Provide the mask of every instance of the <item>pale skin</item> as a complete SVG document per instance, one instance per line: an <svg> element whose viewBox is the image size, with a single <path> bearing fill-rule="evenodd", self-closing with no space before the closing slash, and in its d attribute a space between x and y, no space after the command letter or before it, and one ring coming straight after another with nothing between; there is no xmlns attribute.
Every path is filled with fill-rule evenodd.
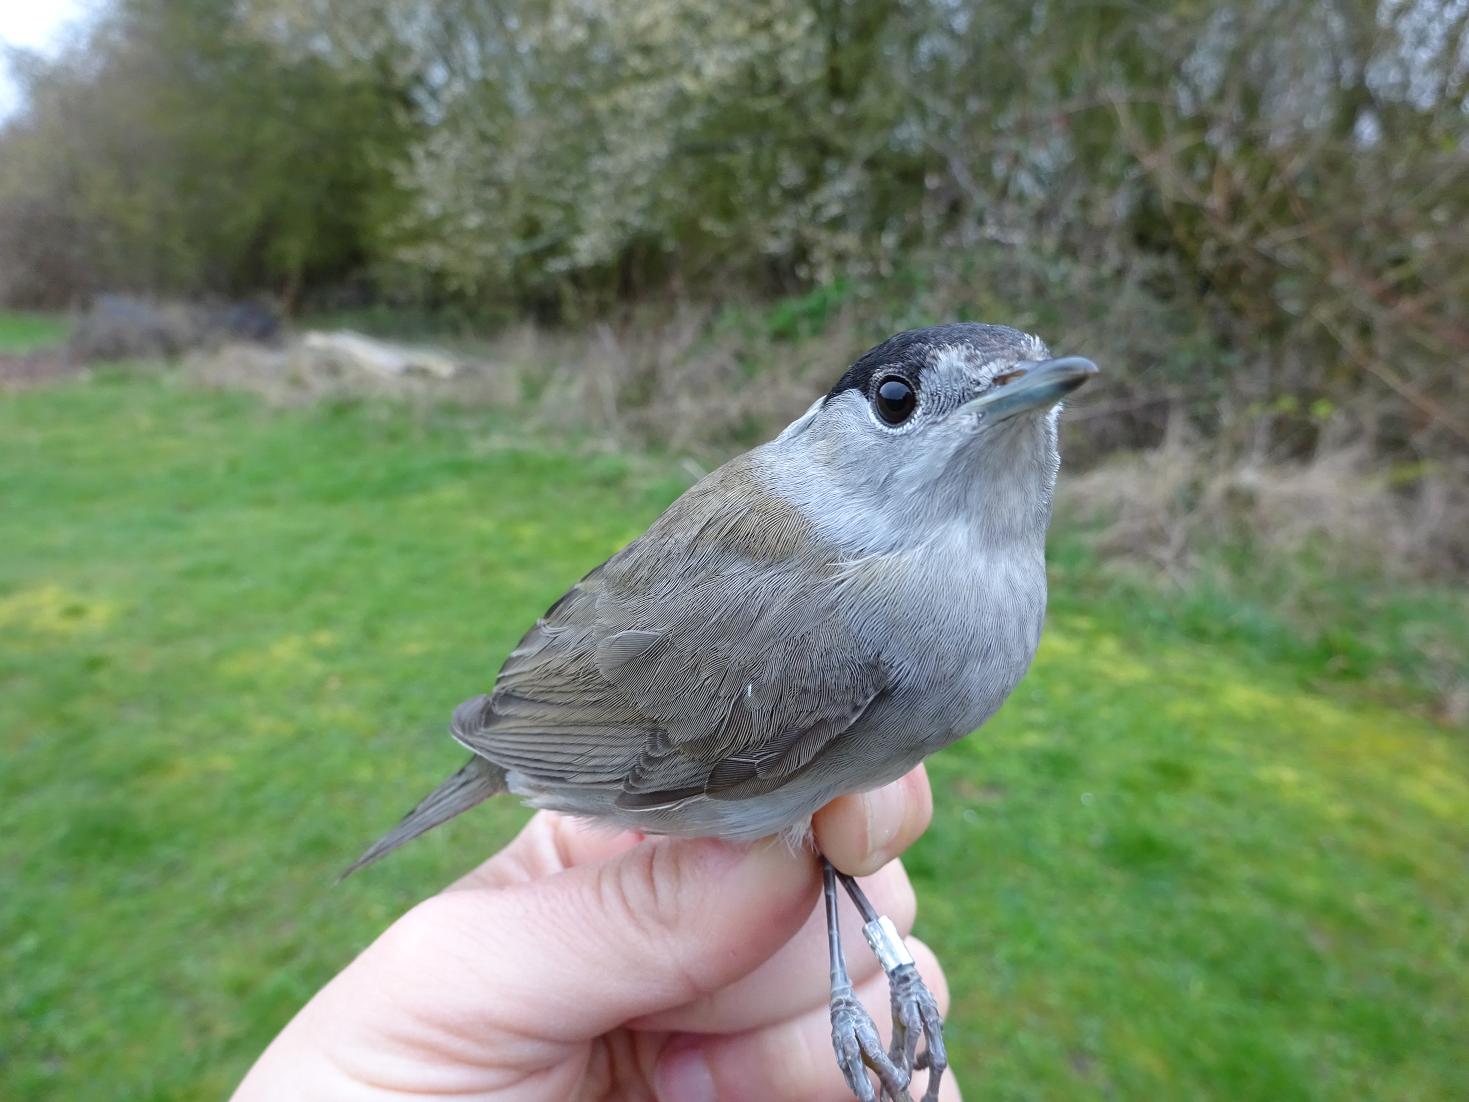
<svg viewBox="0 0 1469 1102"><path fill-rule="evenodd" d="M831 1052L826 939L817 861L776 839L742 847L712 840L645 839L632 833L612 834L543 811L500 853L400 918L310 1001L272 1042L236 1091L234 1101L472 1099L490 1102L787 1100L844 1102L852 1098ZM930 788L922 767L883 789L834 801L813 819L816 842L839 869L860 877L873 903L907 935L915 917L915 897L898 857L926 830L931 814ZM860 936L860 921L844 900L843 929L852 981L886 1037L888 1001L885 979ZM946 1013L949 993L939 963L925 944L907 938L920 972ZM953 1075L945 1077L941 1099L958 1102Z"/></svg>

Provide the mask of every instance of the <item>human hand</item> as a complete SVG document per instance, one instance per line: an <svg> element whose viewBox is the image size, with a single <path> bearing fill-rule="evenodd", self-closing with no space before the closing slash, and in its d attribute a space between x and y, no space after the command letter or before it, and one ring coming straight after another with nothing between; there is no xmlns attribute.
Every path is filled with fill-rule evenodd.
<svg viewBox="0 0 1469 1102"><path fill-rule="evenodd" d="M774 839L743 847L713 840L649 839L610 833L543 811L506 848L461 880L408 912L313 998L266 1050L235 1093L235 1102L293 1099L471 1098L512 1102L642 1099L689 1102L736 1099L845 1101L851 1098L831 1050L826 939L817 860ZM927 828L932 805L922 767L882 790L836 800L813 820L818 845L839 869L862 877L871 901L907 935L914 919L915 897L897 857ZM856 932L862 922L843 899L849 972L860 996L887 1036L888 1006L885 979ZM939 964L924 944L908 939L919 970L946 1012L947 990ZM950 1102L960 1097L950 1075L940 1096Z"/></svg>

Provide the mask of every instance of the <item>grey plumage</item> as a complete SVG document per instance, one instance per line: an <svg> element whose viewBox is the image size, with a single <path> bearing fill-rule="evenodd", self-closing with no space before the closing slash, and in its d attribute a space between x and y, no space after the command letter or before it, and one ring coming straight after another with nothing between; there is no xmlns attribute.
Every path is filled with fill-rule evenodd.
<svg viewBox="0 0 1469 1102"><path fill-rule="evenodd" d="M1082 378L1075 371L1024 400L1005 398L1025 415L986 418L986 405L1006 379L1049 354L1039 339L1002 326L958 325L900 334L869 352L780 437L723 465L686 492L638 538L565 593L508 657L490 693L470 700L453 715L452 735L476 756L358 861L357 868L504 787L531 803L653 833L754 838L800 826L829 799L896 779L938 748L978 727L998 708L1028 667L1038 642L1045 606L1044 538L1058 466L1055 399ZM916 393L917 406L905 422L889 426L874 412L875 386L898 377Z"/></svg>

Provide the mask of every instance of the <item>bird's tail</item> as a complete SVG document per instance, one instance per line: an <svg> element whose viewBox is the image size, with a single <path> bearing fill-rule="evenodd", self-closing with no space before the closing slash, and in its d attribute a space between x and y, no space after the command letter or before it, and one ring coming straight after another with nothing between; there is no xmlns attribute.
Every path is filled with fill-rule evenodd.
<svg viewBox="0 0 1469 1102"><path fill-rule="evenodd" d="M343 879L422 834L505 789L505 771L476 754L459 770L440 784L402 819L399 824L368 848L342 875Z"/></svg>

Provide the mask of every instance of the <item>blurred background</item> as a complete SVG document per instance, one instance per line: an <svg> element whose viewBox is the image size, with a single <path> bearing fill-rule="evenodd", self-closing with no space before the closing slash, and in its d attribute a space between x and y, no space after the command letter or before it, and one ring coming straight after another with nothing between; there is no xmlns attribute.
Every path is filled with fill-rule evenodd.
<svg viewBox="0 0 1469 1102"><path fill-rule="evenodd" d="M0 1096L175 1099L223 1095L293 1011L391 918L506 839L524 812L485 808L340 887L334 874L459 759L443 730L451 705L483 688L523 630L568 584L628 540L702 472L790 421L864 349L900 328L956 319L1008 322L1104 368L1066 415L1047 635L1031 675L985 731L934 758L936 824L908 860L922 901L918 928L950 968L954 1059L969 1098L1465 1099L1469 1093L1469 35L1465 0L1050 2L1046 0L645 0L633 6L566 0L34 0L0 10L0 826Z"/></svg>

